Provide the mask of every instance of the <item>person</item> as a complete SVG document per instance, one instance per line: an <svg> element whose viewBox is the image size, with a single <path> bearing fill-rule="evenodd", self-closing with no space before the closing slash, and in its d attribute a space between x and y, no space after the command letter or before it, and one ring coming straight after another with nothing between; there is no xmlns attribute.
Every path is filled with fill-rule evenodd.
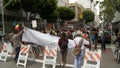
<svg viewBox="0 0 120 68"><path fill-rule="evenodd" d="M113 43L116 44L114 43L118 42L118 48L120 48L120 33L119 31L117 38Z"/></svg>
<svg viewBox="0 0 120 68"><path fill-rule="evenodd" d="M116 59L119 63L120 61L120 59L119 59L120 56L119 55L120 47L120 32L118 32L118 34L117 39L112 43L114 44L117 42L116 46L115 44L116 47L115 51L114 52L117 56L119 56L119 57L118 57Z"/></svg>
<svg viewBox="0 0 120 68"><path fill-rule="evenodd" d="M78 46L79 44L79 42L82 41L83 38L83 40L81 47L81 51L82 50L80 54L77 56L75 56L74 65L76 66L73 68L81 68L82 65L84 60L85 49L85 45L88 46L90 44L88 40L86 39L88 38L84 38L82 36L78 35L76 35L74 39L74 41Z"/></svg>
<svg viewBox="0 0 120 68"><path fill-rule="evenodd" d="M95 42L95 31L91 31L90 39L92 44L93 46Z"/></svg>
<svg viewBox="0 0 120 68"><path fill-rule="evenodd" d="M102 43L101 44L101 48L102 50L106 50L106 44L105 46L106 41L105 43L106 38L105 33L103 30L103 34L101 38Z"/></svg>
<svg viewBox="0 0 120 68"><path fill-rule="evenodd" d="M115 30L115 35L117 36L119 31L118 26Z"/></svg>
<svg viewBox="0 0 120 68"><path fill-rule="evenodd" d="M73 36L71 31L69 30L68 29L67 34L68 39L69 39L73 40Z"/></svg>
<svg viewBox="0 0 120 68"><path fill-rule="evenodd" d="M63 68L65 68L66 60L67 54L68 44L68 40L67 36L65 32L62 32L61 37L58 42L58 44L60 48L60 50L62 57ZM66 43L65 44L65 42L66 42ZM63 45L63 43L64 43L64 44Z"/></svg>
<svg viewBox="0 0 120 68"><path fill-rule="evenodd" d="M19 55L21 44L22 36L23 30L21 31L15 31L11 39L10 40L11 43L14 48L15 48L16 54L14 58L14 61L17 62Z"/></svg>
<svg viewBox="0 0 120 68"><path fill-rule="evenodd" d="M94 48L97 52L97 48L98 36L98 30L96 28L95 32L94 36L95 36L94 44L95 46Z"/></svg>
<svg viewBox="0 0 120 68"><path fill-rule="evenodd" d="M111 38L112 43L114 43L114 42L117 38L117 37L114 32Z"/></svg>

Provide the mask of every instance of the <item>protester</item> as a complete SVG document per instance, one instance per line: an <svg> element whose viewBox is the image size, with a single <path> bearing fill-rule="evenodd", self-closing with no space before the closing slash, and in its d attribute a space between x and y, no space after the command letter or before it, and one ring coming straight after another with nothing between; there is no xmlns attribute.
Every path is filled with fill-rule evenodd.
<svg viewBox="0 0 120 68"><path fill-rule="evenodd" d="M63 68L65 68L66 60L67 54L68 44L68 40L65 32L62 32L61 37L58 42L58 44L60 48L60 50L62 57Z"/></svg>
<svg viewBox="0 0 120 68"><path fill-rule="evenodd" d="M57 32L55 30L51 30L50 32L50 36L51 35L57 36Z"/></svg>
<svg viewBox="0 0 120 68"><path fill-rule="evenodd" d="M118 26L115 30L115 34L117 37L119 30Z"/></svg>
<svg viewBox="0 0 120 68"><path fill-rule="evenodd" d="M91 44L94 45L95 39L95 31L91 31L90 36Z"/></svg>
<svg viewBox="0 0 120 68"><path fill-rule="evenodd" d="M94 44L95 46L94 48L97 52L97 48L98 36L98 30L96 28L95 32L94 36L95 36Z"/></svg>
<svg viewBox="0 0 120 68"><path fill-rule="evenodd" d="M113 43L117 38L117 36L115 34L114 32L111 38L111 42Z"/></svg>
<svg viewBox="0 0 120 68"><path fill-rule="evenodd" d="M120 32L118 32L118 34L117 39L112 43L116 44L114 43L118 42L118 48L120 48Z"/></svg>
<svg viewBox="0 0 120 68"><path fill-rule="evenodd" d="M14 56L14 61L17 62L19 55L21 44L20 42L22 41L22 36L23 30L21 31L15 31L11 39L10 40L10 41L15 49L16 53L15 58Z"/></svg>
<svg viewBox="0 0 120 68"><path fill-rule="evenodd" d="M83 40L81 47L81 51L82 49L81 53L77 56L75 56L75 62L74 60L75 67L73 68L81 68L82 65L84 60L85 49L85 45L88 46L90 44L86 37L84 38L79 35L81 34L77 34L74 39L75 42L79 47L80 43L79 42Z"/></svg>
<svg viewBox="0 0 120 68"><path fill-rule="evenodd" d="M69 30L68 29L67 34L68 39L69 39L73 40L73 36L71 31Z"/></svg>
<svg viewBox="0 0 120 68"><path fill-rule="evenodd" d="M102 41L101 48L102 50L106 50L106 44L105 46L106 41L105 43L106 38L104 30L103 33L101 40Z"/></svg>

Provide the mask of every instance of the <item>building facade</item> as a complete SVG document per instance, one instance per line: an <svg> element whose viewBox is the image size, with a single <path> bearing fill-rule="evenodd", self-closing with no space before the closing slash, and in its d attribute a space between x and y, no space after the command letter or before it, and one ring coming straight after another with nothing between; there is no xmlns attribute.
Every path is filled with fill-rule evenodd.
<svg viewBox="0 0 120 68"><path fill-rule="evenodd" d="M83 6L84 8L89 9L91 8L91 5L90 0L77 0L76 2Z"/></svg>
<svg viewBox="0 0 120 68"><path fill-rule="evenodd" d="M67 6L69 4L69 0L58 0L58 1L57 5L60 6Z"/></svg>
<svg viewBox="0 0 120 68"><path fill-rule="evenodd" d="M120 29L119 25L120 27L120 12L116 11L115 15L114 13L115 16L112 22L113 25L113 29L119 28L119 31Z"/></svg>
<svg viewBox="0 0 120 68"><path fill-rule="evenodd" d="M72 3L67 6L70 7L75 13L75 18L72 20L70 21L79 21L81 17L82 20L82 12L85 10L83 6L78 4L79 3Z"/></svg>
<svg viewBox="0 0 120 68"><path fill-rule="evenodd" d="M93 23L91 23L91 25L98 26L98 25L100 21L98 14L97 7L96 9L95 2L90 3L92 2L89 0L77 0L78 3L83 6L86 10L90 10L94 12L95 16L95 19ZM96 0L96 1L97 1L98 0Z"/></svg>

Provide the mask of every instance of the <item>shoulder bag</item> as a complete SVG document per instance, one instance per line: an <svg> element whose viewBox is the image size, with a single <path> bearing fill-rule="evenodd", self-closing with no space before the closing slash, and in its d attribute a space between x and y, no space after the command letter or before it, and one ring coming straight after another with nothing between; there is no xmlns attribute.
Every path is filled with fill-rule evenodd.
<svg viewBox="0 0 120 68"><path fill-rule="evenodd" d="M75 41L74 41L77 46L78 47L75 47L72 53L74 53L72 54L76 56L80 55L81 51L81 47L83 42L83 39L79 41L78 46Z"/></svg>

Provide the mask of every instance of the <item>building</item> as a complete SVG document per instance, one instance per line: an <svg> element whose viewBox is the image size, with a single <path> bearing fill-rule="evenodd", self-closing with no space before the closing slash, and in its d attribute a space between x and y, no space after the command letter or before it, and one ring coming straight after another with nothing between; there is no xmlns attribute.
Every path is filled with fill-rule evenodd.
<svg viewBox="0 0 120 68"><path fill-rule="evenodd" d="M75 1L77 2L81 5L87 10L90 10L94 12L95 16L95 18L94 23L91 23L91 25L98 26L98 25L100 21L98 14L98 13L97 9L95 5L95 1L91 3L91 1L89 0L79 0ZM96 0L96 1L97 1L98 0Z"/></svg>
<svg viewBox="0 0 120 68"><path fill-rule="evenodd" d="M120 29L119 25L120 27L120 12L116 11L115 15L114 13L115 16L112 22L113 26L113 29L118 28L119 28L119 31Z"/></svg>
<svg viewBox="0 0 120 68"><path fill-rule="evenodd" d="M77 0L76 2L83 6L84 8L89 9L91 8L91 5L90 0Z"/></svg>
<svg viewBox="0 0 120 68"><path fill-rule="evenodd" d="M60 6L67 6L69 4L69 0L58 0L58 1L57 5Z"/></svg>
<svg viewBox="0 0 120 68"><path fill-rule="evenodd" d="M78 4L79 3L72 3L67 6L70 7L75 13L75 18L72 20L70 21L79 21L81 17L82 20L82 12L85 10L83 6Z"/></svg>

